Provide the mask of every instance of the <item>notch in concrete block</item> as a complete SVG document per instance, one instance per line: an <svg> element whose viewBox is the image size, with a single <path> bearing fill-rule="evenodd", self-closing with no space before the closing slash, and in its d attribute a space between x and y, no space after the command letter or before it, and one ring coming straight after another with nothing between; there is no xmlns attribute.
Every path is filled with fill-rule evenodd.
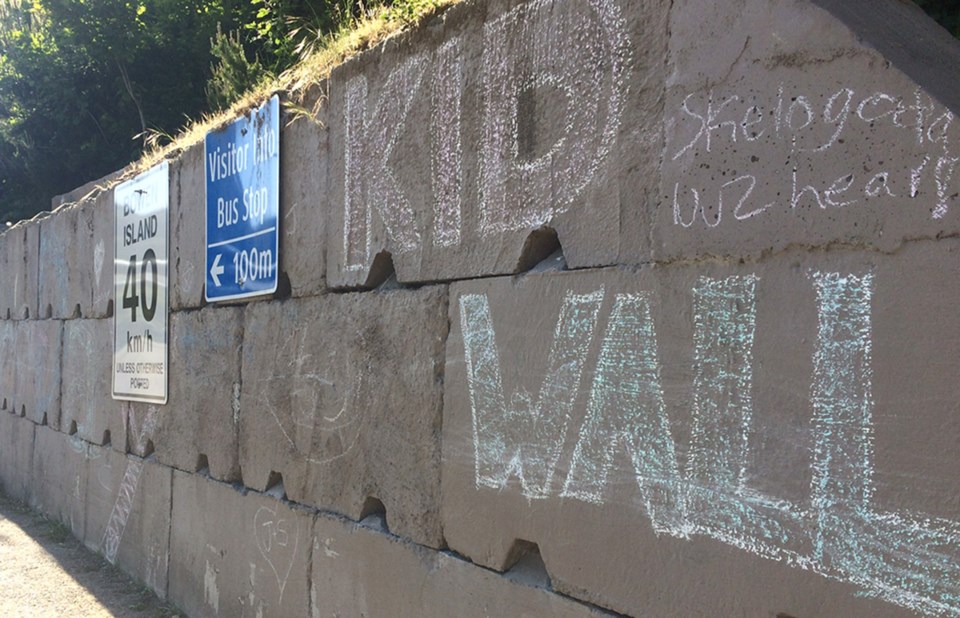
<svg viewBox="0 0 960 618"><path fill-rule="evenodd" d="M363 287L368 288L375 288L388 280L391 276L395 276L395 268L392 253L386 249L376 254Z"/></svg>
<svg viewBox="0 0 960 618"><path fill-rule="evenodd" d="M525 241L516 268L517 273L525 272L530 270L558 251L562 254L562 247L556 230L548 226L544 226L531 232Z"/></svg>
<svg viewBox="0 0 960 618"><path fill-rule="evenodd" d="M268 477L265 493L278 499L287 499L287 494L284 487L284 483L282 474L275 471L271 471Z"/></svg>
<svg viewBox="0 0 960 618"><path fill-rule="evenodd" d="M506 578L516 583L539 588L552 589L552 581L537 543L520 539L516 539L508 552Z"/></svg>
<svg viewBox="0 0 960 618"><path fill-rule="evenodd" d="M205 476L209 476L209 463L207 455L202 453L198 455L194 470L198 474L200 474Z"/></svg>

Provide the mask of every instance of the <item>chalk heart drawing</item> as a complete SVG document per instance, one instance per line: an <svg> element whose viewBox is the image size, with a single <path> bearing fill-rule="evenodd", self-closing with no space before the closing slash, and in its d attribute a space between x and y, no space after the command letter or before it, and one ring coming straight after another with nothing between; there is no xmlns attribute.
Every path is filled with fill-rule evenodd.
<svg viewBox="0 0 960 618"><path fill-rule="evenodd" d="M293 523L278 516L278 509L274 507L262 506L257 511L254 518L254 537L258 550L274 574L280 593L280 600L281 604L287 581L292 570L299 543L300 529Z"/></svg>

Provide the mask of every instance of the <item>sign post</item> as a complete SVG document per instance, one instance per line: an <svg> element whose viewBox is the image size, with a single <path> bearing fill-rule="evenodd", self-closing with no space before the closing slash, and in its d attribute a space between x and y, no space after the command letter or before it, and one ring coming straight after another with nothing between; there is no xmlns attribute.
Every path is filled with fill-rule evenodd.
<svg viewBox="0 0 960 618"><path fill-rule="evenodd" d="M205 297L208 302L239 299L274 293L277 289L279 258L279 98L275 95L264 105L219 131L208 133L205 138L206 202L206 274Z"/></svg>
<svg viewBox="0 0 960 618"><path fill-rule="evenodd" d="M166 404L167 398L168 360L168 230L169 208L169 164L165 162L116 187L114 194L115 210L114 311L115 335L112 396L116 399Z"/></svg>

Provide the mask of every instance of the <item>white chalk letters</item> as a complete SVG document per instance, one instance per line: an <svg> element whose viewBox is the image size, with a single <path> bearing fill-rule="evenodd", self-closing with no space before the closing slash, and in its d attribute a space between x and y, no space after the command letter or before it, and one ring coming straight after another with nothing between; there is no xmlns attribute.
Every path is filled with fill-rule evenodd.
<svg viewBox="0 0 960 618"><path fill-rule="evenodd" d="M757 277L700 278L693 290L693 417L686 466L680 464L665 405L656 330L650 309L655 297L647 292L615 294L606 320L581 427L571 428L582 375L591 375L587 361L607 293L603 288L584 294L567 293L559 315L539 396L504 394L494 322L486 294L466 294L459 300L473 428L477 488L507 489L515 477L528 500L559 496L603 505L614 469L622 476L624 461L641 493L647 516L656 532L677 537L708 536L741 549L860 586L865 594L933 615L960 616L960 524L916 513L882 512L872 502L873 488L871 311L873 274L812 273L818 317L810 394L813 442L810 460L812 479L809 501L793 502L748 487L747 468L753 424L752 389ZM557 463L572 444L566 478Z"/></svg>
<svg viewBox="0 0 960 618"><path fill-rule="evenodd" d="M393 69L376 88L377 96L370 95L366 76L359 75L346 83L344 109L344 269L353 272L368 266L378 244L400 254L421 248L425 235L437 247L458 247L464 227L470 224L473 237L535 228L567 209L596 176L616 140L625 103L625 69L630 54L626 31L617 2L610 0L536 0L499 15L485 25L481 75L482 108L468 107L482 115L477 119L464 119L464 52L460 37L448 40L432 54L418 54ZM430 107L430 188L432 209L426 210L414 205L407 195L411 188L398 171L404 133L413 102L422 89ZM521 125L539 122L520 103L536 96L549 96L563 112L546 143L528 143L520 137ZM461 137L466 122L481 124L478 158L470 161L477 169L466 170ZM465 199L479 201L479 221L464 221L461 210ZM388 238L373 240L374 212L382 222ZM467 170L477 184L466 185Z"/></svg>

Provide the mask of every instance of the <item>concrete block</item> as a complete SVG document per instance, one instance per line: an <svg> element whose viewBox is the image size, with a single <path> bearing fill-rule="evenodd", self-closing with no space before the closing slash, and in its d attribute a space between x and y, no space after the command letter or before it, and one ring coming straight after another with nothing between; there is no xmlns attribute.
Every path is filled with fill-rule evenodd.
<svg viewBox="0 0 960 618"><path fill-rule="evenodd" d="M331 510L358 519L382 502L391 531L426 545L437 547L443 542L439 522L440 380L444 339L447 331L445 287L430 287L417 290L338 295L246 306L242 370L240 462L245 485L261 491L282 478L285 494L293 501Z"/></svg>
<svg viewBox="0 0 960 618"><path fill-rule="evenodd" d="M351 523L322 514L317 517L314 529L310 594L312 617L333 616L456 616L465 618L495 616L551 616L562 617L600 616L607 614L556 594L545 588L511 574L506 577L474 565L448 553L431 550L382 532L372 525Z"/></svg>
<svg viewBox="0 0 960 618"><path fill-rule="evenodd" d="M0 317L8 319L38 318L38 297L40 252L39 245L40 221L23 221L13 226L0 236L1 249L0 258L3 267L0 271L0 283L4 292L0 297Z"/></svg>
<svg viewBox="0 0 960 618"><path fill-rule="evenodd" d="M17 500L28 501L32 490L34 435L36 424L8 413L0 413L0 483L6 495Z"/></svg>
<svg viewBox="0 0 960 618"><path fill-rule="evenodd" d="M323 107L317 117L302 115L292 119L281 119L280 218L281 247L280 256L280 271L289 279L290 293L295 297L319 294L325 290L326 262L326 222L330 215L330 204L326 187L328 155L326 111Z"/></svg>
<svg viewBox="0 0 960 618"><path fill-rule="evenodd" d="M207 466L200 463L200 455L205 456L212 478L230 481L239 480L238 445L240 386L240 367L243 309L234 307L209 307L200 311L176 312L171 316L170 327L171 336L169 397L168 404L163 407L153 440L157 458L160 463L191 472Z"/></svg>
<svg viewBox="0 0 960 618"><path fill-rule="evenodd" d="M203 297L205 276L205 176L203 160L204 146L203 141L183 151L177 159L170 162L170 276L169 299L171 311L201 307L204 302Z"/></svg>
<svg viewBox="0 0 960 618"><path fill-rule="evenodd" d="M658 209L654 229L654 246L658 261L702 255L755 256L796 245L817 246L839 243L891 251L909 238L934 238L960 231L960 174L956 174L960 129L948 107L862 39L864 32L855 32L814 3L748 0L705 8L700 1L674 2L670 23L669 77L665 113L666 142ZM871 8L858 17L882 38L897 38L887 22L879 22ZM903 16L904 28L921 19L928 30L932 24L918 12Z"/></svg>
<svg viewBox="0 0 960 618"><path fill-rule="evenodd" d="M125 435L126 439L121 441L113 440L114 449L124 453L130 453L142 458L152 455L155 450L155 440L160 427L164 421L165 414L167 407L148 403L128 401L120 401L120 411L126 431Z"/></svg>
<svg viewBox="0 0 960 618"><path fill-rule="evenodd" d="M960 342L943 335L956 326L960 289L939 265L955 261L960 242L912 242L892 257L874 252L792 252L759 264L700 263L626 271L611 269L471 281L451 285L451 326L444 379L442 519L448 547L482 565L503 571L536 542L556 590L629 615L822 615L901 616L915 612L960 612L960 506L955 499L960 457L949 445L960 436L954 413L960 387L951 377L960 371Z"/></svg>
<svg viewBox="0 0 960 618"><path fill-rule="evenodd" d="M85 222L81 223L81 207L74 205L61 208L40 222L39 263L39 311L42 318L68 319L83 316L83 308L90 306L92 290L92 229Z"/></svg>
<svg viewBox="0 0 960 618"><path fill-rule="evenodd" d="M37 426L35 430L31 487L29 494L29 505L35 510L66 525L75 537L83 538L85 523L85 501L88 478L86 461L89 454L89 445L75 437L68 436L47 427Z"/></svg>
<svg viewBox="0 0 960 618"><path fill-rule="evenodd" d="M17 337L16 333L17 321L9 320L0 320L0 409L19 414L19 410L15 405L17 360L16 351Z"/></svg>
<svg viewBox="0 0 960 618"><path fill-rule="evenodd" d="M82 203L78 228L89 230L84 236L91 244L85 248L85 256L90 269L89 283L92 288L88 305L81 308L83 317L99 318L112 317L114 300L115 214L113 190L109 189Z"/></svg>
<svg viewBox="0 0 960 618"><path fill-rule="evenodd" d="M63 205L82 202L103 192L105 188L121 178L124 173L128 171L128 168L124 168L106 175L96 180L91 181L66 193L56 196L51 199L51 210L54 210Z"/></svg>
<svg viewBox="0 0 960 618"><path fill-rule="evenodd" d="M63 322L56 320L27 320L19 323L16 328L16 354L15 391L13 397L14 410L38 424L47 424L54 429L60 429L61 387L61 362Z"/></svg>
<svg viewBox="0 0 960 618"><path fill-rule="evenodd" d="M104 555L107 560L123 569L127 574L144 583L161 598L166 598L172 491L172 470L131 455L126 456L108 448L90 446L88 450L85 525L82 540L87 547Z"/></svg>
<svg viewBox="0 0 960 618"><path fill-rule="evenodd" d="M617 263L622 233L642 244L649 237L646 225L655 200L662 143L661 119L669 1L609 2L538 0L525 2L479 2L453 8L418 32L397 37L335 69L330 79L330 170L328 190L333 207L329 224L327 276L330 286L374 286L389 270L386 253L390 253L400 281L430 281L523 271L562 244L569 264L580 267Z"/></svg>
<svg viewBox="0 0 960 618"><path fill-rule="evenodd" d="M306 616L308 611L308 581L312 518L305 511L292 508L272 497L245 491L196 475L173 471L173 501L169 581L169 599L191 616Z"/></svg>
<svg viewBox="0 0 960 618"><path fill-rule="evenodd" d="M125 431L125 425L120 403L112 398L112 367L114 348L114 325L112 319L81 319L65 321L63 336L63 362L62 409L59 427L66 433L75 433L85 441L99 445L116 442L115 448L123 450Z"/></svg>

